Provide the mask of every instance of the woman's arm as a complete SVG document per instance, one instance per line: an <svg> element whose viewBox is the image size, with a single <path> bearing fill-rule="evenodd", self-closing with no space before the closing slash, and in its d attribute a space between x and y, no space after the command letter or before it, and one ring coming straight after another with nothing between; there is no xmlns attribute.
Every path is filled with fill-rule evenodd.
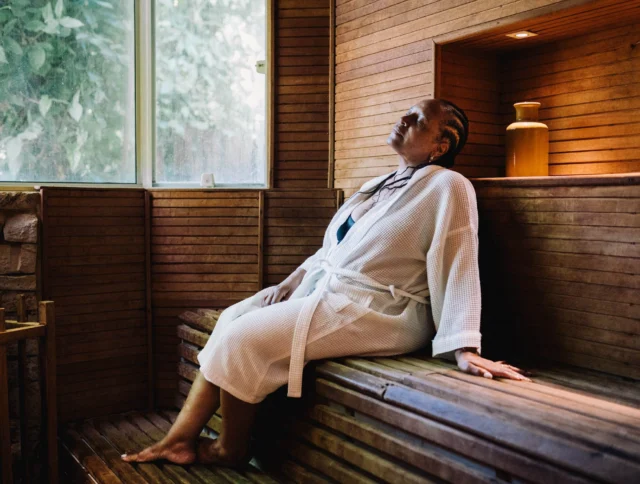
<svg viewBox="0 0 640 484"><path fill-rule="evenodd" d="M468 182L460 177L452 177L442 191L432 222L434 226L433 235L427 255L426 266L432 312L436 330L436 335L433 341L433 355L453 359L455 350L466 347L481 348L480 318L481 310L481 296L478 260L477 213L473 189Z"/></svg>
<svg viewBox="0 0 640 484"><path fill-rule="evenodd" d="M481 293L478 260L478 221L476 200L473 188L467 180L458 179L451 187L444 197L435 218L436 224L433 240L427 255L427 270L432 310L437 333L433 341L433 355L448 358L454 358L461 370L474 375L490 378L494 376L529 381L529 379L519 374L522 370L502 362L494 362L480 356L481 342L480 324L481 306Z"/></svg>
<svg viewBox="0 0 640 484"><path fill-rule="evenodd" d="M287 299L300 284L307 271L300 266L282 282L275 286L269 287L270 290L265 292L262 302L263 306L265 306L277 303Z"/></svg>
<svg viewBox="0 0 640 484"><path fill-rule="evenodd" d="M324 253L324 246L323 246L307 259L283 281L279 284L270 288L266 291L262 301L263 306L274 304L288 299L288 298L300 284L306 273L315 261L323 257Z"/></svg>

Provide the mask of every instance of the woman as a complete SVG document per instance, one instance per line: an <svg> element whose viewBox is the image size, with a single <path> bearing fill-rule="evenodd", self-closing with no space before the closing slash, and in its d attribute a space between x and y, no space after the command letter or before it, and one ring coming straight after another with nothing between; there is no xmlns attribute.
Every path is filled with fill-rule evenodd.
<svg viewBox="0 0 640 484"><path fill-rule="evenodd" d="M278 286L267 288L224 311L203 351L197 356L202 368L174 425L163 440L137 454L122 456L126 461L146 461L162 458L178 463L203 462L235 467L250 459L248 443L258 403L288 381L288 396L300 397L303 367L311 360L352 355L385 356L415 351L432 341L433 356L455 358L460 369L473 375L527 380L518 368L480 357L480 285L478 267L477 212L475 194L470 181L449 169L467 140L468 121L462 110L446 100L425 100L412 107L395 125L387 141L400 157L397 171L369 181L338 210L325 233L323 246ZM222 432L217 440L198 438L201 430L220 404L222 408Z"/></svg>

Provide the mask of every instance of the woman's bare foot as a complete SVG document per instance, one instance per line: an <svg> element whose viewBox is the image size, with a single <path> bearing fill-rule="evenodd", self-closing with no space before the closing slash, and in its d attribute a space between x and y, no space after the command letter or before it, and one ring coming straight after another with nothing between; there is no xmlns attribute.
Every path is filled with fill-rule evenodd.
<svg viewBox="0 0 640 484"><path fill-rule="evenodd" d="M168 443L163 440L137 453L131 454L122 454L121 459L128 462L147 462L162 459L178 464L190 464L196 461L196 446L194 441L186 442L184 441L180 442Z"/></svg>
<svg viewBox="0 0 640 484"><path fill-rule="evenodd" d="M198 439L196 447L197 461L203 464L210 464L227 467L236 468L240 468L246 465L251 459L249 447L231 450L223 448L220 443L220 439L213 439L202 437Z"/></svg>

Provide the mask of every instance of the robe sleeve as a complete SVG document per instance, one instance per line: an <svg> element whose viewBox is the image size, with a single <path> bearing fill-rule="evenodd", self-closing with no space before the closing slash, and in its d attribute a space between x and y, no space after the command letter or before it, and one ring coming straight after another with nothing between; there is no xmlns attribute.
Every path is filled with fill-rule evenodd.
<svg viewBox="0 0 640 484"><path fill-rule="evenodd" d="M303 269L308 272L311 266L317 259L321 259L323 257L324 253L324 244L317 252L306 259L299 267Z"/></svg>
<svg viewBox="0 0 640 484"><path fill-rule="evenodd" d="M478 226L477 203L473 187L467 179L454 178L455 182L444 187L436 205L435 226L432 242L427 254L427 272L432 312L436 330L436 335L432 342L432 355L451 359L455 350L464 347L476 347L480 353L481 339L480 326L481 304L481 294L478 261Z"/></svg>

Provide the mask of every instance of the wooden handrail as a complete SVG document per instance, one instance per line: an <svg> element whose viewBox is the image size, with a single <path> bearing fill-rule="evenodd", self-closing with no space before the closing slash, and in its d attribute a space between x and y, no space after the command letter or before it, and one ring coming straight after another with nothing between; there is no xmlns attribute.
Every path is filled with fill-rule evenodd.
<svg viewBox="0 0 640 484"><path fill-rule="evenodd" d="M22 464L23 482L31 482L30 470L28 466L29 446L27 442L27 410L25 386L26 382L26 339L38 337L40 362L40 375L42 402L42 427L44 435L42 440L47 450L47 482L57 484L58 479L57 418L56 391L56 361L54 304L51 300L39 302L39 322L26 322L26 307L24 295L19 295L16 306L19 321L5 321L4 309L0 307L0 447L2 482L7 483L13 482L9 411L9 402L7 345L13 342L18 342L18 369L20 420L20 434L22 453Z"/></svg>

